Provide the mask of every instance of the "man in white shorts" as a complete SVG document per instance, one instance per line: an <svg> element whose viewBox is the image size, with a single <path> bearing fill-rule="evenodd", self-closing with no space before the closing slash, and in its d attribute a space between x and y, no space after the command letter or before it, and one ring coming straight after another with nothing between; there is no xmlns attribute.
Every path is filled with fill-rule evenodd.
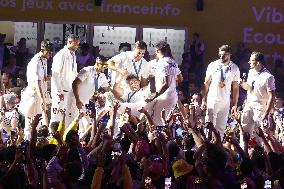
<svg viewBox="0 0 284 189"><path fill-rule="evenodd" d="M68 37L66 46L62 49L54 56L53 61L52 68L51 89L52 105L51 114L51 118L50 122L57 121L61 121L62 117L59 111L61 110L65 111L66 117L65 122L68 126L75 117L76 113L75 101L73 92L72 88L72 84L77 75L77 68L76 57L75 52L79 46L80 40L78 36L72 34L68 36Z"/></svg>
<svg viewBox="0 0 284 189"><path fill-rule="evenodd" d="M239 96L239 86L238 82L240 78L240 72L238 66L230 60L231 52L231 47L227 45L222 45L219 49L219 59L215 61L210 63L207 68L203 91L202 108L206 110L206 115L205 122L212 122L215 127L220 134L221 138L223 137L228 119L230 108L230 104L231 88L232 90L232 114L235 114L237 110L237 104Z"/></svg>
<svg viewBox="0 0 284 189"><path fill-rule="evenodd" d="M265 63L263 54L259 52L253 52L250 57L249 66L250 64L250 69L248 75L247 82L241 82L241 87L247 90L247 98L243 112L241 117L241 121L243 128L245 132L249 132L251 135L255 135L255 130L256 126L260 126L265 119L267 122L267 116L269 115L270 111L273 106L275 95L275 80L273 75L266 69L264 65Z"/></svg>
<svg viewBox="0 0 284 189"><path fill-rule="evenodd" d="M38 114L42 114L45 122L42 124L47 124L46 108L47 102L46 103L47 93L47 61L50 57L53 51L53 44L49 40L45 40L41 42L41 48L40 52L35 55L28 64L27 69L27 79L28 85L25 90L22 96L21 102L19 105L19 110L25 117L25 130L24 128L25 135L25 139L30 140L30 132L29 123L31 118Z"/></svg>
<svg viewBox="0 0 284 189"><path fill-rule="evenodd" d="M158 61L155 66L154 73L155 79L156 95L151 99L145 100L148 102L153 102L153 106L152 110L153 120L156 126L163 126L165 125L164 121L162 117L162 111L165 111L165 117L167 118L169 114L171 109L176 105L178 98L176 89L177 85L177 81L182 81L181 71L179 69L177 64L173 58L171 52L170 45L164 41L160 41L155 45L156 51L156 57Z"/></svg>
<svg viewBox="0 0 284 189"><path fill-rule="evenodd" d="M130 74L136 75L139 79L141 82L142 87L147 85L147 81L151 68L150 64L146 61L143 57L147 48L146 42L142 41L137 41L135 44L134 50L132 51L121 52L121 53L113 57L107 62L108 64L108 68L112 70L111 79L111 84L114 85L119 75L126 76Z"/></svg>

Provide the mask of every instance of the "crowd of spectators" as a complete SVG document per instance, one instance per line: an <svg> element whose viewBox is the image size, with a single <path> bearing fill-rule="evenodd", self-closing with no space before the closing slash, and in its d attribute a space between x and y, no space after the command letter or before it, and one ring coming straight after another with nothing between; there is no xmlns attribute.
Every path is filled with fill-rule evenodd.
<svg viewBox="0 0 284 189"><path fill-rule="evenodd" d="M95 93L92 100L94 106L89 106L88 111L78 115L70 125L65 125L65 110L60 110L63 118L60 122L52 122L49 126L41 124L41 115L34 116L30 125L32 131L30 141L24 140L23 131L25 124L24 117L17 110L17 105L21 99L21 92L25 87L25 68L31 56L25 44L25 39L21 39L16 47L11 48L7 59L5 46L3 51L4 59L0 62L2 67L0 104L1 112L0 182L0 188L9 189L32 188L81 189L85 188L100 189L122 188L127 189L156 189L168 188L177 189L221 189L225 188L240 189L284 188L284 96L282 92L277 93L273 108L269 115L268 124L259 125L256 137L252 137L244 132L240 121L243 103L239 104L238 114L229 117L225 135L221 136L212 123L205 123L205 113L201 106L201 89L203 78L202 68L204 69L203 55L205 51L205 46L196 33L189 52L184 53L181 68L184 78L183 84L178 87L179 93L179 101L169 117L163 117L167 124L163 127L154 125L150 112L141 107L138 111L144 115L140 118L133 116L128 108L117 118L118 103L111 109L105 106L106 98L101 91ZM248 69L247 64L251 50L241 43L232 59L239 66L242 73L246 73ZM95 59L88 44L83 43L78 53L79 69L85 66L94 64ZM276 83L281 79L280 74L276 68ZM0 34L0 49L3 42L4 34ZM246 94L244 90L240 96L244 102ZM120 132L115 132L115 124L120 128ZM281 82L277 87L281 89ZM282 68L282 63L277 66ZM108 120L111 124L107 127Z"/></svg>

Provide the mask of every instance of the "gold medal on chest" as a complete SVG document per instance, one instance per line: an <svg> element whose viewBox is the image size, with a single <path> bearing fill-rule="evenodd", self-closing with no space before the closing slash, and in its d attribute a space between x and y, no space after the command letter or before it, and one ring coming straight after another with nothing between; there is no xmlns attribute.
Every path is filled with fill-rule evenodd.
<svg viewBox="0 0 284 189"><path fill-rule="evenodd" d="M225 83L223 82L219 82L218 86L221 88L224 88L225 87Z"/></svg>

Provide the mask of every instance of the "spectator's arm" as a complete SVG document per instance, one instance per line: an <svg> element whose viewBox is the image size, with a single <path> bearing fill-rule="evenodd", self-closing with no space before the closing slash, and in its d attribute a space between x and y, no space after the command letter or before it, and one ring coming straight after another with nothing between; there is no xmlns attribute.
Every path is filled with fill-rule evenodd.
<svg viewBox="0 0 284 189"><path fill-rule="evenodd" d="M262 129L259 127L258 129L258 133L257 133L261 139L262 139L264 144L264 148L267 153L272 152L272 150L268 142L269 141L267 141Z"/></svg>
<svg viewBox="0 0 284 189"><path fill-rule="evenodd" d="M115 124L117 113L119 106L119 105L120 104L116 103L113 108L112 122L111 129L111 136L113 137L114 136L114 132Z"/></svg>
<svg viewBox="0 0 284 189"><path fill-rule="evenodd" d="M103 168L105 163L105 160L106 156L104 151L101 151L98 155L98 165L96 170L94 174L91 186L91 189L101 189L101 183L104 172Z"/></svg>
<svg viewBox="0 0 284 189"><path fill-rule="evenodd" d="M95 136L92 142L91 146L93 149L96 145L98 141L101 134L106 127L106 123L101 123L99 126L99 127L96 134L95 135Z"/></svg>
<svg viewBox="0 0 284 189"><path fill-rule="evenodd" d="M26 163L26 165L25 163L27 169L25 169L28 179L29 183L35 187L36 187L37 183L35 168L34 168L31 157L30 155L31 155L29 148L29 146L25 155Z"/></svg>
<svg viewBox="0 0 284 189"><path fill-rule="evenodd" d="M132 179L128 166L125 164L122 165L122 169L123 185L123 189L132 189L133 187L133 183Z"/></svg>
<svg viewBox="0 0 284 189"><path fill-rule="evenodd" d="M241 125L239 120L237 118L238 123L238 127L240 132L239 136L240 134L240 146L243 150L247 157L248 157L248 143L249 137L250 139L249 133L245 133L242 126Z"/></svg>
<svg viewBox="0 0 284 189"><path fill-rule="evenodd" d="M66 136L69 131L72 130L76 130L78 129L79 121L83 115L83 113L79 113L79 114L71 123L65 131L63 137L64 142L66 140Z"/></svg>
<svg viewBox="0 0 284 189"><path fill-rule="evenodd" d="M97 126L96 117L95 117L93 118L92 119L91 132L91 136L89 141L88 146L91 146L92 142L93 141L95 136L97 132Z"/></svg>
<svg viewBox="0 0 284 189"><path fill-rule="evenodd" d="M220 134L213 125L212 123L208 123L208 127L210 131L212 131L213 136L215 140L214 142L215 144L220 146L221 147L222 147L222 143Z"/></svg>
<svg viewBox="0 0 284 189"><path fill-rule="evenodd" d="M233 145L234 145L238 153L243 158L247 158L248 157L246 153L244 151L240 146L238 142L233 138L229 137L227 137L226 140Z"/></svg>
<svg viewBox="0 0 284 189"><path fill-rule="evenodd" d="M89 163L87 155L84 150L80 142L80 141L79 137L76 137L76 141L77 147L81 161L82 164L84 168L84 170L88 170L87 169L89 165Z"/></svg>
<svg viewBox="0 0 284 189"><path fill-rule="evenodd" d="M61 137L63 137L65 129L65 119L66 115L65 111L62 110L61 112L62 116L62 119L59 123L57 131L60 133Z"/></svg>
<svg viewBox="0 0 284 189"><path fill-rule="evenodd" d="M181 99L178 99L178 103L177 104L182 116L184 121L187 122L188 120L188 115L185 109L185 108L180 100Z"/></svg>
<svg viewBox="0 0 284 189"><path fill-rule="evenodd" d="M152 118L148 112L143 106L142 108L138 110L139 112L144 114L146 116L147 120L147 121L150 126L149 130L152 132L153 131L152 127L154 126L155 128L156 125Z"/></svg>
<svg viewBox="0 0 284 189"><path fill-rule="evenodd" d="M188 132L192 134L193 137L197 147L199 148L200 147L204 144L204 141L193 128L189 127L188 130Z"/></svg>
<svg viewBox="0 0 284 189"><path fill-rule="evenodd" d="M32 120L30 124L32 129L31 133L30 146L30 151L29 153L33 155L33 153L36 147L37 135L37 130L36 128L41 118L41 115L39 114L37 114Z"/></svg>
<svg viewBox="0 0 284 189"><path fill-rule="evenodd" d="M272 134L268 133L267 135L267 139L270 143L273 150L273 152L280 153L284 153L284 151L283 147L276 139Z"/></svg>

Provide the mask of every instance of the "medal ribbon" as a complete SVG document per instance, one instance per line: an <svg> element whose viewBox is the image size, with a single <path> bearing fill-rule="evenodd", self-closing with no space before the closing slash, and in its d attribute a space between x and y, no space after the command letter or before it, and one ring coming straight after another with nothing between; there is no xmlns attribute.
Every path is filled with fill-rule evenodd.
<svg viewBox="0 0 284 189"><path fill-rule="evenodd" d="M127 102L130 103L131 98L134 96L137 91L133 91L135 92L129 92L128 95Z"/></svg>
<svg viewBox="0 0 284 189"><path fill-rule="evenodd" d="M137 70L134 60L132 60L133 66L136 74L138 78L139 76L139 72L140 74L142 63L142 59L140 62L138 70Z"/></svg>

